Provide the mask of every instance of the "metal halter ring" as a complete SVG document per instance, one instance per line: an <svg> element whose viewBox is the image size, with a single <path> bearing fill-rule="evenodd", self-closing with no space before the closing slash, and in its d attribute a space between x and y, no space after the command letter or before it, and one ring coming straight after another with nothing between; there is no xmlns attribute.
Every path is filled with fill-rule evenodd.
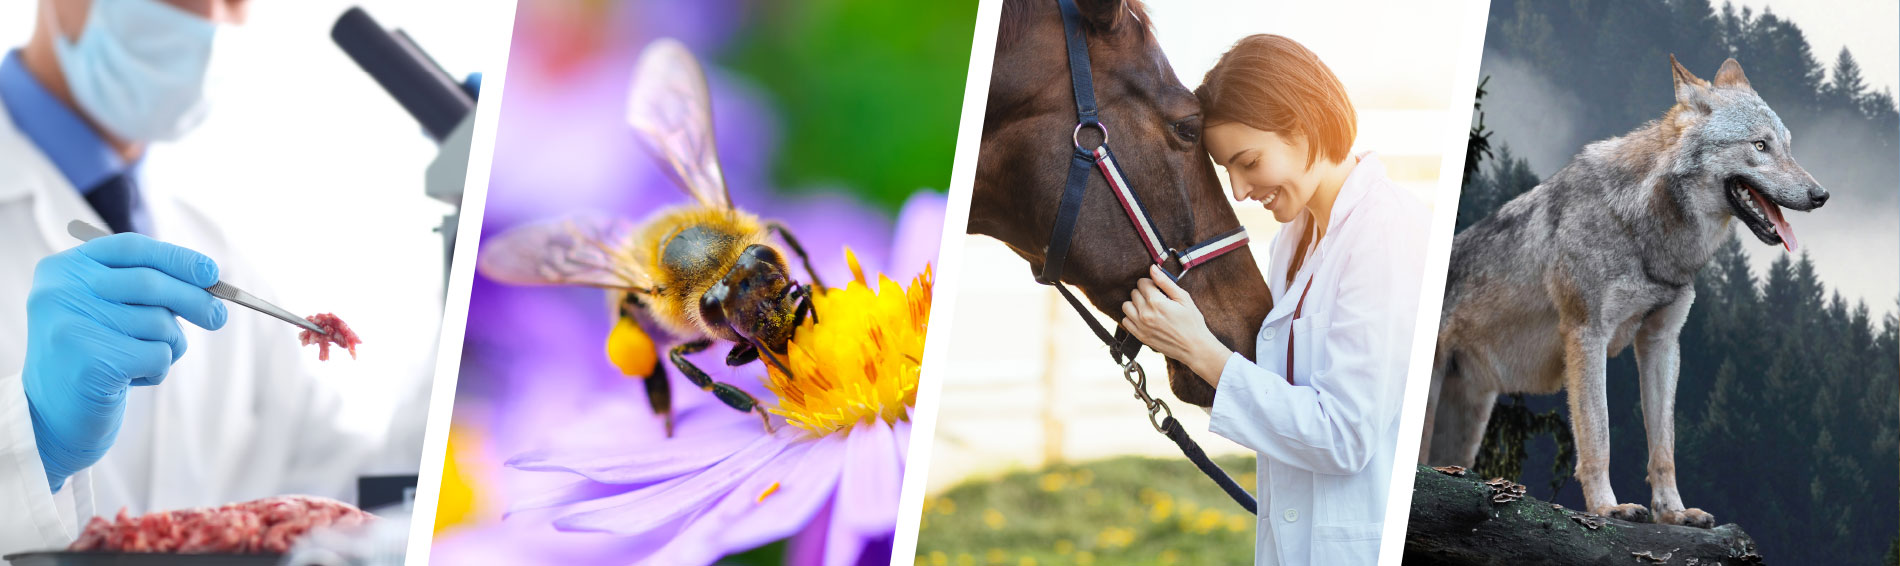
<svg viewBox="0 0 1900 566"><path fill-rule="evenodd" d="M1123 364L1124 378L1135 389L1135 398L1144 404L1152 426L1159 432L1166 433L1162 423L1166 419L1157 419L1161 415L1165 413L1167 419L1173 419L1171 408L1162 400L1154 398L1147 393L1145 370L1131 357Z"/></svg>
<svg viewBox="0 0 1900 566"><path fill-rule="evenodd" d="M1151 424L1157 431L1165 435L1167 433L1163 425L1164 420L1173 418L1171 408L1162 400L1156 399L1148 411ZM1157 416L1161 413L1165 413L1166 418L1157 420Z"/></svg>
<svg viewBox="0 0 1900 566"><path fill-rule="evenodd" d="M1099 121L1095 121L1091 123L1079 122L1072 133L1072 143L1078 151L1084 149L1080 146L1079 139L1079 132L1086 126L1091 126L1101 131L1104 138L1100 146L1106 146L1108 142L1108 133L1105 124Z"/></svg>
<svg viewBox="0 0 1900 566"><path fill-rule="evenodd" d="M1166 268L1165 264L1161 265L1163 272L1169 274L1171 278L1177 283L1186 275L1190 268L1179 252L1175 248L1169 247L1166 251L1166 259L1171 259L1182 269L1177 273L1168 272Z"/></svg>

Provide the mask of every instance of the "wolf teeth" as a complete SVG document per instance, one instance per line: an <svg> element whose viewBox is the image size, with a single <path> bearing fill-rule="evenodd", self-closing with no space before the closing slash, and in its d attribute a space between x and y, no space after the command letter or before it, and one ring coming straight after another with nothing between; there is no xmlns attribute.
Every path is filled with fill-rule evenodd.
<svg viewBox="0 0 1900 566"><path fill-rule="evenodd" d="M1759 218L1766 219L1765 212L1750 190L1738 185L1732 188L1731 191L1735 198L1742 203L1745 209L1753 213Z"/></svg>

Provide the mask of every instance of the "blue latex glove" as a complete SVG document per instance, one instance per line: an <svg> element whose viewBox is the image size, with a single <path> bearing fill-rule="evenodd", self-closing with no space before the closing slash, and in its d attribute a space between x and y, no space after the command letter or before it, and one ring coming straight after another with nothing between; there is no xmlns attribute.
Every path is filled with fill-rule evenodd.
<svg viewBox="0 0 1900 566"><path fill-rule="evenodd" d="M36 442L52 490L60 490L66 478L100 460L116 439L129 386L156 385L164 380L171 364L186 352L186 343L176 316L211 331L222 327L228 314L224 303L204 290L218 280L218 268L212 260L199 253L132 233L102 237L39 261L27 301L28 331L23 380Z"/></svg>
<svg viewBox="0 0 1900 566"><path fill-rule="evenodd" d="M461 85L462 89L466 93L472 98L479 99L479 93L483 78L482 73L476 72L467 74Z"/></svg>

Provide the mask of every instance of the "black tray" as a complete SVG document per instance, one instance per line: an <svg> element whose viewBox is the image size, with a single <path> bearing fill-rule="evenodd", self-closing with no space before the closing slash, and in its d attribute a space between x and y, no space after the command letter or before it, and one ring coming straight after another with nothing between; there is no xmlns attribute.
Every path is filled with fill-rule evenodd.
<svg viewBox="0 0 1900 566"><path fill-rule="evenodd" d="M12 554L1 557L15 566L176 566L183 565L206 566L277 566L283 557L278 554L187 554L43 551Z"/></svg>

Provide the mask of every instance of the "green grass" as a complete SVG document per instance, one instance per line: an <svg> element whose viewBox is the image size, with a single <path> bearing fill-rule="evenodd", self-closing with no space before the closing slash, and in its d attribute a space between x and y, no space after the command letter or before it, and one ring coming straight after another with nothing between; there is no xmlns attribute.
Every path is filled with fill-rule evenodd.
<svg viewBox="0 0 1900 566"><path fill-rule="evenodd" d="M934 566L1154 565L1247 564L1253 560L1255 518L1239 507L1185 459L1121 458L1011 473L999 478L968 481L926 501L915 564ZM1228 457L1215 460L1246 488L1254 486L1253 459L1245 457Z"/></svg>

